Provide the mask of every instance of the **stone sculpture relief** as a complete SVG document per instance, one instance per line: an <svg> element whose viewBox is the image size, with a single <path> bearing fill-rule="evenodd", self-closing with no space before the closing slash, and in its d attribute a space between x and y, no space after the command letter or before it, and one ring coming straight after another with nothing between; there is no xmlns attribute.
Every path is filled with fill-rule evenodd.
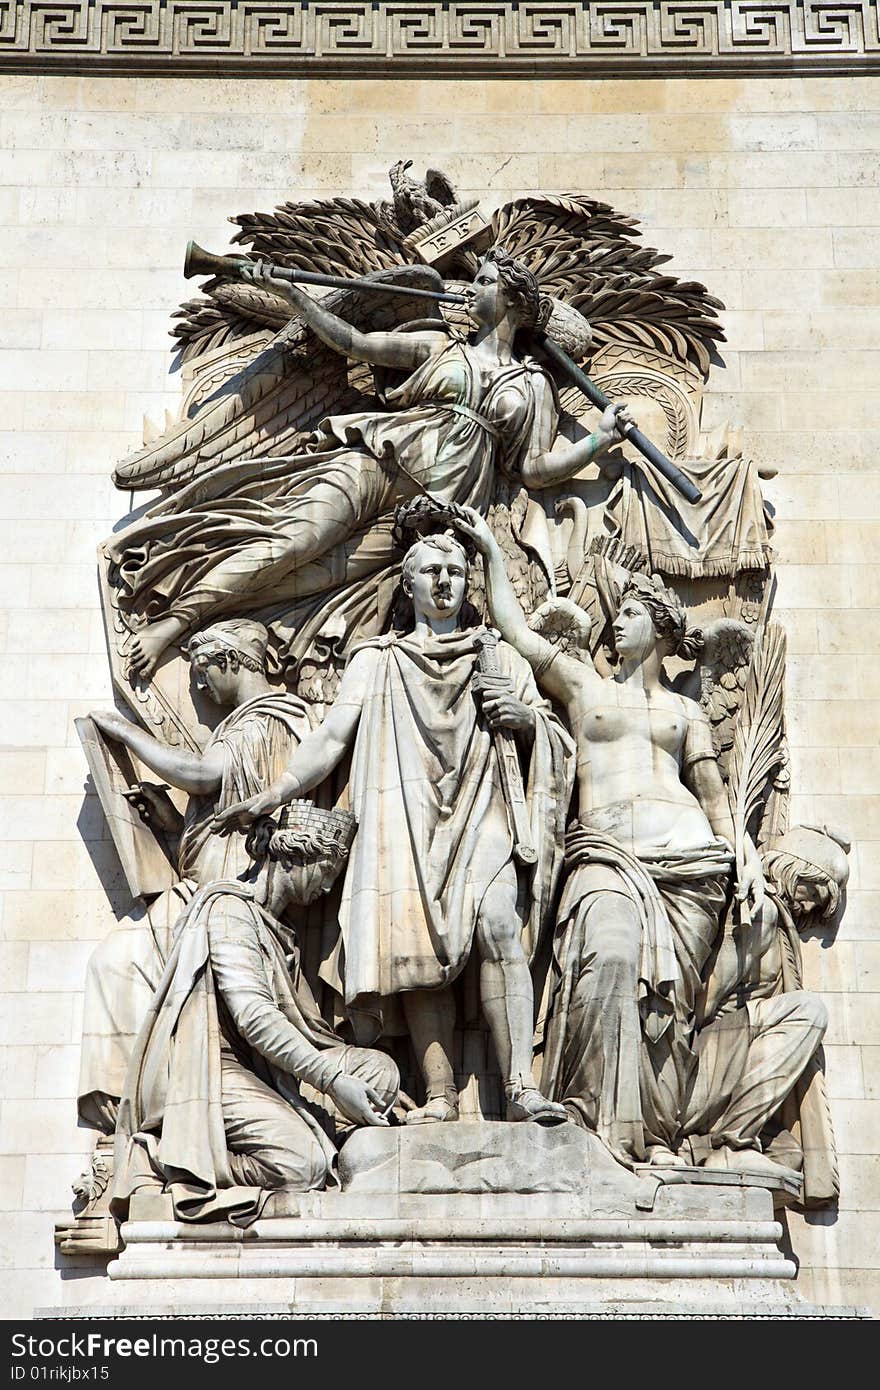
<svg viewBox="0 0 880 1390"><path fill-rule="evenodd" d="M455 1120L459 1113L454 1066L455 1003L450 988L473 954L479 957L479 997L499 1064L509 1120L565 1121L564 1109L541 1096L532 1073L534 1006L530 967L560 868L559 848L571 787L571 743L547 704L541 701L527 666L482 626L460 628L469 564L460 542L443 534L415 541L403 557L401 588L412 607L411 630L375 638L355 647L331 711L269 790L215 818L218 829L242 826L322 784L351 746L350 803L360 827L348 865L340 909L339 989L356 1030L379 1035L395 1025L385 1017L396 1003L413 1045L426 1096L424 1105L407 1113L407 1124ZM515 811L521 811L520 840L510 837ZM486 672L484 656L490 644L495 670ZM508 747L513 776L504 776Z"/></svg>
<svg viewBox="0 0 880 1390"><path fill-rule="evenodd" d="M657 269L667 258L637 246L635 221L584 195L522 197L487 218L435 170L418 182L402 160L391 169L392 201L297 203L236 219L248 255L222 258L189 248L187 270L211 276L174 331L190 382L181 419L116 468L117 484L161 497L101 548L101 580L114 682L127 713L94 713L81 730L108 819L127 825L126 872L141 906L94 951L87 982L79 1114L101 1134L78 1214L56 1234L65 1254L112 1250L135 1196L164 1193L177 1220L253 1221L277 1193L371 1184L390 1171L403 1191L425 1161L461 1191L460 1164L516 1151L511 1191L575 1190L584 1142L600 1146L618 1181L753 1182L812 1205L835 1199L838 1176L821 1060L825 1007L803 987L798 929L838 913L847 875L846 840L825 828L789 827L783 631L772 619L771 529L756 470L727 435L700 432L700 392L722 334L710 294ZM552 1144L553 1166L537 1177L548 1125L583 1137ZM177 879L160 878L138 835L176 861Z"/></svg>

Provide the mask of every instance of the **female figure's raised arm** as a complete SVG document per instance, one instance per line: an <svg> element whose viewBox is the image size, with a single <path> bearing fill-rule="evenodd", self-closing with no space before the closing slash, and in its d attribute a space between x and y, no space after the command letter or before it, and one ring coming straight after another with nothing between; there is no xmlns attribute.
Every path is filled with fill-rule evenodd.
<svg viewBox="0 0 880 1390"><path fill-rule="evenodd" d="M379 366L410 370L422 364L428 357L442 349L450 341L443 330L406 333L362 332L333 313L297 285L273 276L270 268L261 261L243 273L243 278L269 289L274 294L288 301L321 341L347 357Z"/></svg>
<svg viewBox="0 0 880 1390"><path fill-rule="evenodd" d="M556 699L567 704L587 680L601 681L591 664L581 663L560 652L555 646L529 627L505 568L503 555L486 521L471 507L458 507L454 525L472 540L484 559L488 606L492 620L504 640L516 649L532 666L539 684Z"/></svg>

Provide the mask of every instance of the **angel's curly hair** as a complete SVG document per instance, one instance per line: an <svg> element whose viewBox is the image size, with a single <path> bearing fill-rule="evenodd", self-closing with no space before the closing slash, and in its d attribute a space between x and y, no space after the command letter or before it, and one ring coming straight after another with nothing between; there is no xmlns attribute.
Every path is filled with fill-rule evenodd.
<svg viewBox="0 0 880 1390"><path fill-rule="evenodd" d="M657 635L668 640L672 648L672 654L687 660L696 659L703 647L703 636L701 630L688 628L686 610L674 591L664 586L657 576L638 573L631 573L620 595L621 604L626 598L631 598L642 604L648 612Z"/></svg>
<svg viewBox="0 0 880 1390"><path fill-rule="evenodd" d="M518 311L524 328L542 328L546 326L552 311L552 300L540 292L538 281L533 273L512 255L499 246L493 246L485 255L485 261L495 265L501 282L507 294Z"/></svg>

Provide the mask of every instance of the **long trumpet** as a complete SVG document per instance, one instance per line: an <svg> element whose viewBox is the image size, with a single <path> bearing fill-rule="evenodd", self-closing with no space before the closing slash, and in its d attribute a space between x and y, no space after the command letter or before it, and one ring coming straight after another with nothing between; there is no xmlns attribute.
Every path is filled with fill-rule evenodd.
<svg viewBox="0 0 880 1390"><path fill-rule="evenodd" d="M296 284L300 283L335 288L363 290L427 300L465 305L468 301L464 295L403 286L383 281L321 274L266 263L273 277ZM232 255L217 255L207 251L191 240L188 244L184 265L184 278L205 275L240 278L243 272L255 264L252 258Z"/></svg>
<svg viewBox="0 0 880 1390"><path fill-rule="evenodd" d="M293 283L361 290L460 305L469 303L466 296L445 291L420 289L368 278L325 275L266 263L273 277ZM629 441L685 499L697 503L702 496L695 484L631 423L623 422L617 427ZM186 279L204 275L239 278L256 263L249 257L230 255L223 256L208 252L190 239L187 246L183 272ZM536 344L596 408L603 411L612 403L563 349L543 332L535 332Z"/></svg>

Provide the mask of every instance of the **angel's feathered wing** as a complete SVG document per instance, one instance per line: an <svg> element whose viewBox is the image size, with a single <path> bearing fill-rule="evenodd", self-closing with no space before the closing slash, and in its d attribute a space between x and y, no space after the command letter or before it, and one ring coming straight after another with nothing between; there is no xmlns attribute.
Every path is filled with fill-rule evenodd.
<svg viewBox="0 0 880 1390"><path fill-rule="evenodd" d="M686 691L699 701L710 724L714 748L723 776L727 779L737 723L748 676L754 640L754 631L738 619L721 617L710 620L701 626L704 643L696 676L696 689Z"/></svg>
<svg viewBox="0 0 880 1390"><path fill-rule="evenodd" d="M134 490L175 489L239 459L278 456L297 451L298 444L327 415L379 408L368 371L353 371L344 357L320 343L301 321L292 319L256 357L204 401L193 418L184 420L153 442L121 462L113 474L117 487ZM422 303L393 295L353 290L332 291L325 302L329 309L364 331L394 328L414 314L424 314ZM437 274L428 267L410 266L383 272L376 278L423 288L434 288Z"/></svg>
<svg viewBox="0 0 880 1390"><path fill-rule="evenodd" d="M502 206L493 221L496 243L526 265L537 277L543 292L568 302L590 321L595 345L616 344L657 350L679 361L693 363L704 376L708 374L714 343L725 337L715 314L723 306L703 285L660 273L657 268L672 258L653 249L637 246L638 220L618 214L610 205L584 196L529 195Z"/></svg>
<svg viewBox="0 0 880 1390"><path fill-rule="evenodd" d="M229 219L239 229L231 240L247 247L249 255L288 268L324 274L358 277L410 263L413 259L404 246L402 237L372 205L355 199L337 198L317 201L287 202L270 213L241 214ZM253 285L239 284L214 278L202 284L200 297L185 302L175 316L179 321L172 330L183 361L196 357L260 326L279 327L291 317L287 303Z"/></svg>
<svg viewBox="0 0 880 1390"><path fill-rule="evenodd" d="M375 402L368 373L352 373L344 357L321 345L292 315L286 301L259 286L214 278L203 284L201 296L182 305L173 332L180 361L191 361L259 331L275 333L274 340L201 406L194 418L183 421L117 466L113 480L124 489L174 488L245 454L256 457L286 452L325 415L357 410ZM436 273L414 266L401 238L372 205L352 199L286 203L270 214L242 214L230 220L240 228L233 239L248 246L252 255L285 267L352 277L402 275L407 284L434 289ZM328 296L326 306L365 330L390 328L426 309L389 297L337 290Z"/></svg>

